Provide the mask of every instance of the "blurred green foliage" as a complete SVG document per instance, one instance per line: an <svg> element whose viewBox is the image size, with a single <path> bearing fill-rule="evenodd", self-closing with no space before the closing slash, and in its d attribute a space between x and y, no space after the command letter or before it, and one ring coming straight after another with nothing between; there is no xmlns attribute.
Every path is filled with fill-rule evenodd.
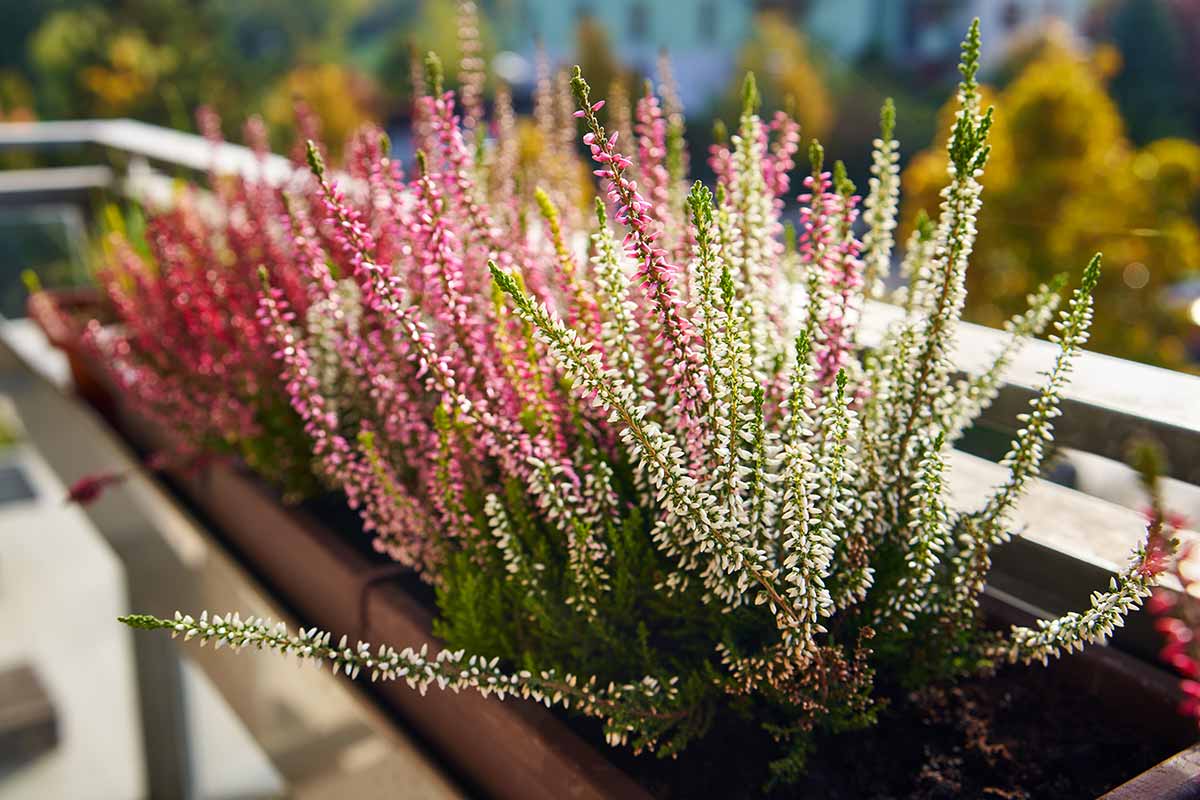
<svg viewBox="0 0 1200 800"><path fill-rule="evenodd" d="M407 14L398 12L385 28L386 32L369 45L375 72L385 90L386 113L390 116L407 115L411 109L413 64L419 65L427 52L437 52L442 62L447 86L458 86L458 68L460 60L458 4L455 0L426 0L413 5ZM481 15L479 32L484 60L488 63L496 51L495 35L486 15Z"/></svg>
<svg viewBox="0 0 1200 800"><path fill-rule="evenodd" d="M378 87L368 75L341 64L327 62L319 64L295 67L276 82L263 100L263 116L272 129L278 132L276 148L284 147L293 140L296 127L295 102L301 99L320 122L322 138L335 160L340 158L343 146L354 132L364 125L379 118L380 104Z"/></svg>
<svg viewBox="0 0 1200 800"><path fill-rule="evenodd" d="M331 130L341 130L348 100L358 105L359 117L366 113L361 91L384 57L379 48L357 47L363 37L382 38L362 25L384 4L407 10L395 23L406 29L420 6L453 8L453 2L383 4L376 0L342 0L331 2L196 0L0 0L0 12L13 23L0 34L0 112L7 119L27 103L24 115L57 118L129 116L182 129L193 129L192 112L201 105L213 106L233 129L249 113L265 113L285 125L278 98L302 95L322 118L329 105ZM346 84L332 91L328 64L336 64ZM345 90L350 98L336 97Z"/></svg>
<svg viewBox="0 0 1200 800"><path fill-rule="evenodd" d="M182 0L126 0L116 3L55 3L20 49L25 49L25 65L36 94L38 115L51 117L134 116L168 124L186 122L187 110L206 98L219 98L229 91L229 79L221 74L227 66L212 58L211 43L215 36L216 19L202 7Z"/></svg>

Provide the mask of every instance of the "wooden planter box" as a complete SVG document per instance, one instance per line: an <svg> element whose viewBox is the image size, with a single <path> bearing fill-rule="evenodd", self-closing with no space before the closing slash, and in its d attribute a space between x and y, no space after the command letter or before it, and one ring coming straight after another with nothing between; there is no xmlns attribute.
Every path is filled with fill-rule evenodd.
<svg viewBox="0 0 1200 800"><path fill-rule="evenodd" d="M66 355L76 391L92 405L106 415L112 411L113 399L105 373L97 367L81 345L81 339L88 320L95 317L101 307L101 296L95 288L78 288L38 292L30 296L26 304L26 313L42 330L51 344Z"/></svg>
<svg viewBox="0 0 1200 800"><path fill-rule="evenodd" d="M431 613L395 582L378 581L379 566L307 511L281 504L272 488L233 464L213 463L202 469L170 472L174 485L215 524L223 538L251 564L255 572L305 623L373 642L439 647L431 632ZM650 798L648 793L543 707L526 701L500 701L468 692L424 697L398 681L374 685L381 699L422 734L454 768L494 798L523 798ZM1180 698L1177 681L1164 671L1109 647L1094 647L1062 660L1060 665L1081 689L1117 714L1142 721L1147 729L1185 740L1192 724L1174 712ZM170 448L170 437L133 415L109 389L104 370L78 346L79 316L85 297L45 292L30 299L31 315L54 344L67 352L75 378L87 399L98 402L123 435L145 450ZM1200 748L1197 744L1104 795L1108 800L1200 799ZM1029 608L1018 600L989 594L986 611L1000 623L1027 623L1032 617Z"/></svg>

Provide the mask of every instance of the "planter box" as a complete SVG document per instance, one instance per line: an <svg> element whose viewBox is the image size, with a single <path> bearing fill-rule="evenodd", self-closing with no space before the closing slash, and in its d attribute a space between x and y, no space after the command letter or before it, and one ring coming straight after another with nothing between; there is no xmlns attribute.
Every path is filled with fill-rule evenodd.
<svg viewBox="0 0 1200 800"><path fill-rule="evenodd" d="M81 344L81 339L88 320L94 318L102 308L100 292L93 287L38 292L30 296L26 304L27 316L38 325L52 344L66 355L76 391L91 404L107 416L113 409L113 397L103 370L98 370Z"/></svg>
<svg viewBox="0 0 1200 800"><path fill-rule="evenodd" d="M431 633L431 613L397 583L379 581L379 565L305 510L281 504L275 491L233 464L212 463L199 470L169 472L174 483L215 525L223 537L304 623L371 641L403 645L438 644ZM430 741L453 767L491 796L502 798L650 798L647 792L540 705L519 701L500 701L468 693L424 697L394 681L374 686L381 699ZM1168 673L1110 647L1094 647L1058 662L1076 685L1114 713L1140 722L1169 741L1185 741L1195 733L1191 723L1174 712L1181 697L1176 680ZM54 344L68 353L76 379L93 389L84 395L110 404L108 416L126 437L146 450L170 448L170 435L148 426L109 391L105 373L69 335L81 307L78 296L43 293L31 300L31 314ZM1104 795L1108 800L1200 799L1200 748L1197 744ZM994 591L986 597L987 612L998 624L1026 623L1036 617L1036 608Z"/></svg>

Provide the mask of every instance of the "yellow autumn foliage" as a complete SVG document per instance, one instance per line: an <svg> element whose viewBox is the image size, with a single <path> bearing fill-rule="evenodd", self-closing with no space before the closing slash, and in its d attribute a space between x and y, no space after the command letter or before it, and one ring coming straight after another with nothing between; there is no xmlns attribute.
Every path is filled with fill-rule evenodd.
<svg viewBox="0 0 1200 800"><path fill-rule="evenodd" d="M341 155L342 148L352 133L365 124L376 120L377 89L369 77L345 65L332 63L295 67L271 90L264 102L264 117L273 128L289 129L294 125L294 102L300 98L320 120L323 140L335 159Z"/></svg>
<svg viewBox="0 0 1200 800"><path fill-rule="evenodd" d="M1013 81L1001 91L985 91L985 101L996 105L992 155L983 178L985 207L979 222L979 237L968 275L968 318L994 327L1024 307L1025 295L1057 273L1080 268L1078 253L1104 252L1104 273L1096 293L1098 312L1089 347L1105 353L1175 368L1190 369L1184 342L1189 324L1182 308L1169 308L1164 302L1165 289L1200 268L1200 232L1194 214L1200 195L1200 146L1184 140L1158 140L1139 150L1129 139L1120 114L1104 83L1115 67L1111 52L1102 48L1088 58L1058 41L1043 42ZM949 105L941 112L938 141L929 149L915 156L904 172L905 220L909 230L919 209L936 211L945 168L944 145L953 114Z"/></svg>

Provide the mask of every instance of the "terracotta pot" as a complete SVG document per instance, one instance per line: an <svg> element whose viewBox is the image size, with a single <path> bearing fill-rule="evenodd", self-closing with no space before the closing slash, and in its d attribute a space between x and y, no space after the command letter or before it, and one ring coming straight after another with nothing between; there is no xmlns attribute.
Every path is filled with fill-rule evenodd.
<svg viewBox="0 0 1200 800"><path fill-rule="evenodd" d="M382 582L377 563L305 510L280 504L278 493L233 464L213 463L200 470L170 472L175 485L211 520L217 530L303 623L371 641L439 647L431 632L431 613L395 581ZM424 697L400 683L376 684L378 695L428 740L447 761L490 796L501 798L649 798L648 793L543 707L524 701L499 701L469 693ZM1176 680L1170 674L1113 648L1093 647L1063 660L1058 668L1067 670L1077 685L1115 713L1138 721L1166 741L1189 741L1196 733L1190 722L1174 712L1181 697ZM1200 799L1200 748L1198 744L1104 795L1110 800ZM151 451L171 450L170 437L130 413L115 396L114 424L137 445ZM985 608L994 622L1027 624L1034 617L1025 604L997 595L988 595ZM107 391L104 371L79 350L81 377ZM63 309L65 304L47 300L44 307Z"/></svg>

